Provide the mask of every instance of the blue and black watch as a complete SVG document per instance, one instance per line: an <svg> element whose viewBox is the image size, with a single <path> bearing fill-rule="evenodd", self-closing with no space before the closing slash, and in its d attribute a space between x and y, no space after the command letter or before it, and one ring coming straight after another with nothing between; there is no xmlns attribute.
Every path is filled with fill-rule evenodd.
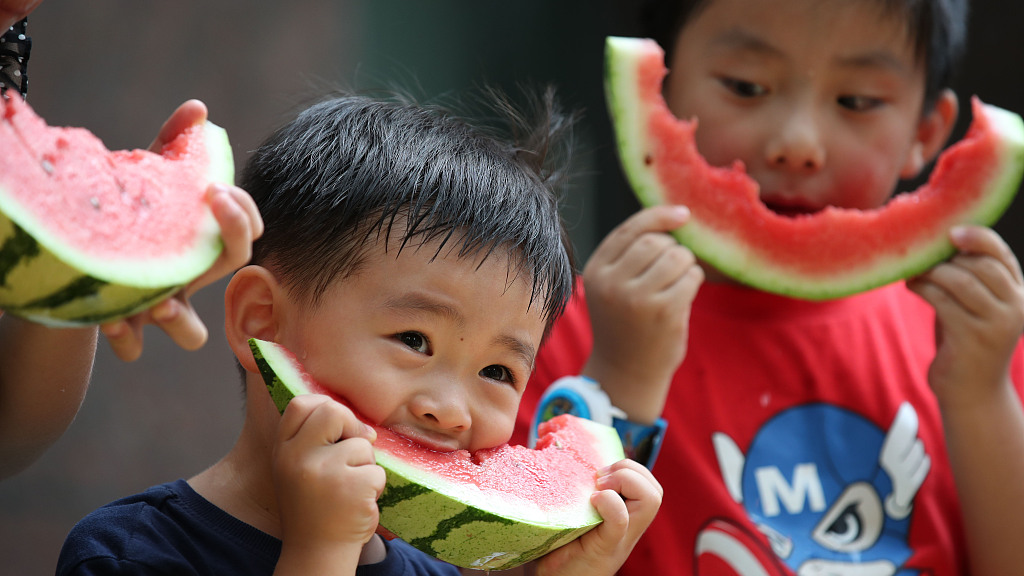
<svg viewBox="0 0 1024 576"><path fill-rule="evenodd" d="M536 443L538 426L542 422L561 414L567 413L615 428L621 438L626 456L642 464L649 469L653 468L668 424L662 417L652 424L642 424L628 420L625 413L613 405L607 395L595 380L584 376L567 376L558 379L547 388L538 404L531 427L529 441L531 447Z"/></svg>

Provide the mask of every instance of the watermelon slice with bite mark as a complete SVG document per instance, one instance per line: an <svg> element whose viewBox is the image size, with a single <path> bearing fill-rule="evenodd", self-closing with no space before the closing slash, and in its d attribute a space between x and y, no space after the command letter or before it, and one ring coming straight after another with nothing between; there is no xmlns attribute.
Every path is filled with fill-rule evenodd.
<svg viewBox="0 0 1024 576"><path fill-rule="evenodd" d="M759 198L759 187L740 166L710 167L695 146L696 121L680 120L668 109L661 91L666 72L663 49L651 39L611 37L606 40L605 85L607 102L614 127L621 164L634 192L644 206L668 203L688 205L692 218L673 234L699 258L734 279L765 291L811 300L838 298L920 274L955 253L947 232L956 224L993 225L1011 204L1024 174L1024 123L1019 115L972 99L973 122L964 138L941 153L927 182L915 191L895 195L884 207L866 211L830 207L816 213L789 217L772 212Z"/></svg>
<svg viewBox="0 0 1024 576"><path fill-rule="evenodd" d="M567 414L542 423L536 449L509 445L476 451L437 452L389 430L375 426L377 437L374 447L376 462L386 470L387 484L378 502L381 526L406 542L434 557L464 568L501 570L512 568L541 556L573 540L602 522L589 500L595 489L596 470L625 458L619 437L615 429ZM313 380L290 351L275 343L250 338L250 347L276 406L282 413L293 396L312 393L325 394L344 404L343 400Z"/></svg>
<svg viewBox="0 0 1024 576"><path fill-rule="evenodd" d="M110 152L95 135L82 128L50 127L21 99L8 91L8 99L0 98L0 239L0 310L53 326L96 324L128 316L147 308L170 295L208 269L222 250L219 227L204 197L210 182L233 183L234 163L226 131L210 122L189 128L163 147L161 154L140 150Z"/></svg>

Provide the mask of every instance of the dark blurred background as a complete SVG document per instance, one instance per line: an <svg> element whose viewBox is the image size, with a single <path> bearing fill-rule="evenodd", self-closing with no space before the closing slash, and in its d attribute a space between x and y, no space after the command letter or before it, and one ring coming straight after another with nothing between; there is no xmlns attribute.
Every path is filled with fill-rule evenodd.
<svg viewBox="0 0 1024 576"><path fill-rule="evenodd" d="M112 149L146 147L165 118L185 99L200 98L209 106L210 120L228 129L239 169L263 136L288 119L326 85L373 88L395 83L425 98L456 95L488 82L515 94L519 84L555 83L566 106L582 109L575 181L565 200L565 214L582 261L606 232L638 207L625 189L614 155L601 86L603 36L632 33L626 0L523 0L515 2L360 0L218 1L46 0L28 20L34 44L29 71L29 103L52 125L83 126L93 131ZM100 505L158 483L199 473L229 449L241 427L243 406L234 360L223 339L221 299L225 280L202 290L193 300L210 328L210 342L197 353L180 350L155 328L147 331L144 357L131 364L118 362L101 340L90 391L79 416L66 435L32 468L0 485L0 575L51 574L64 536L76 520ZM956 85L963 101L971 93L1002 107L1024 113L1024 37L1016 30L1024 19L1024 4L1013 0L975 2L968 62ZM1019 255L1024 255L1024 202L1019 200L997 227Z"/></svg>

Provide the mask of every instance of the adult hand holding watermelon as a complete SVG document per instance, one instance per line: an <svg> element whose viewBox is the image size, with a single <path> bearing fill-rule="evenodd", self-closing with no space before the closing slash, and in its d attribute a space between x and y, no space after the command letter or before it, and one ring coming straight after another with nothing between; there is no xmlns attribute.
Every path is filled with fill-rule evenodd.
<svg viewBox="0 0 1024 576"><path fill-rule="evenodd" d="M57 440L74 418L85 395L96 344L96 327L56 330L0 311L0 341L3 354L0 360L0 394L5 399L0 405L0 479L16 473L40 456L47 447ZM248 260L252 241L262 233L262 221L251 198L242 190L233 186L211 185L204 195L221 230L224 248L213 264L173 298L126 319L103 326L114 352L124 360L134 360L142 351L142 325L151 322L161 327L182 347L191 348L201 345L206 337L205 327L188 302L188 297L196 290L233 270ZM151 146L152 151L161 149L180 134L206 123L206 106L192 99L179 107L166 122ZM4 179L20 173L16 166L3 172Z"/></svg>
<svg viewBox="0 0 1024 576"><path fill-rule="evenodd" d="M189 301L189 297L201 288L229 274L246 263L250 259L252 242L262 234L263 223L255 204L249 194L235 186L219 183L209 185L206 198L220 228L224 249L212 266L175 295L138 314L118 321L102 324L100 328L118 357L126 361L136 360L141 354L143 345L143 327L150 323L157 325L184 349L195 350L207 341L208 331ZM207 108L200 100L189 100L181 105L164 124L148 150L158 152L180 134L207 122Z"/></svg>
<svg viewBox="0 0 1024 576"><path fill-rule="evenodd" d="M131 316L170 296L211 268L221 253L220 229L205 196L211 184L229 185L233 179L233 160L225 131L205 120L205 109L200 103L190 103L170 120L156 141L163 144L159 154L142 150L110 152L85 129L51 128L14 94L4 104L0 136L5 151L0 172L0 235L3 239L0 273L0 308L36 322L58 326L97 324ZM214 266L214 274L224 274L222 265ZM250 207L248 220L258 217ZM247 232L236 225L234 232Z"/></svg>

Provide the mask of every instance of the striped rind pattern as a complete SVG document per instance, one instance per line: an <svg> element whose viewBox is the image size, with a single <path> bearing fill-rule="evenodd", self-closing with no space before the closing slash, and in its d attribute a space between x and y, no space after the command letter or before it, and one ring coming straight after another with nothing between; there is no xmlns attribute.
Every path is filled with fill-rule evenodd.
<svg viewBox="0 0 1024 576"><path fill-rule="evenodd" d="M0 212L0 310L43 324L55 327L83 326L116 320L142 311L176 292L180 285L149 287L136 287L107 282L89 275L65 263Z"/></svg>

